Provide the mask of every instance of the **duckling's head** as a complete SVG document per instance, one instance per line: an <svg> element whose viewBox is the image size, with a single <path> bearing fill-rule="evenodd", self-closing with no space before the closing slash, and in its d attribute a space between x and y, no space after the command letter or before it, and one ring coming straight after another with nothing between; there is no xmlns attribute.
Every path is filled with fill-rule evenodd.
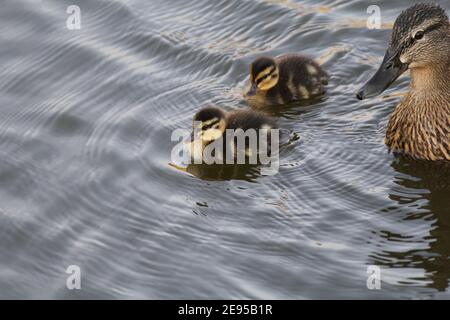
<svg viewBox="0 0 450 320"><path fill-rule="evenodd" d="M278 66L276 62L273 58L265 57L260 57L253 62L250 67L250 78L251 86L248 92L244 93L247 97L251 97L259 92L265 92L274 87L278 83L279 79L279 70Z"/></svg>
<svg viewBox="0 0 450 320"><path fill-rule="evenodd" d="M225 131L226 125L226 113L222 110L218 108L214 107L205 107L196 113L193 119L193 136L194 140L200 140L202 143L202 145L206 145L218 139L222 136Z"/></svg>
<svg viewBox="0 0 450 320"><path fill-rule="evenodd" d="M375 74L358 93L357 96L360 100L380 94L385 90L404 72L409 69L433 67L435 65L447 65L450 54L450 30L449 19L445 11L439 5L433 4L421 3L408 8L399 15L395 22L391 37L390 43L381 66Z"/></svg>

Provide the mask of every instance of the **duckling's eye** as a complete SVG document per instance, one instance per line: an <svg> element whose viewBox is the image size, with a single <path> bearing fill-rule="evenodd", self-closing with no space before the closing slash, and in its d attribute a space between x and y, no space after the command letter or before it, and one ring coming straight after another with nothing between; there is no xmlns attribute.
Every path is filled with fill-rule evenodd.
<svg viewBox="0 0 450 320"><path fill-rule="evenodd" d="M424 32L422 31L418 31L414 34L413 38L416 40L421 40L424 36Z"/></svg>
<svg viewBox="0 0 450 320"><path fill-rule="evenodd" d="M266 76L264 76L256 80L256 84L258 85L265 80Z"/></svg>

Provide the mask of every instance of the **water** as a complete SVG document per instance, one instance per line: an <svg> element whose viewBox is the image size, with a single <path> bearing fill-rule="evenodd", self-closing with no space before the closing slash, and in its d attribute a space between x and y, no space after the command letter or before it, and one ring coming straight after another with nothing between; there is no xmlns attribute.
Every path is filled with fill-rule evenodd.
<svg viewBox="0 0 450 320"><path fill-rule="evenodd" d="M397 158L388 153L382 141L389 115L409 84L406 75L381 97L361 102L353 95L375 70L383 55L394 19L411 1L377 1L382 10L383 30L366 29L367 8L374 1L188 0L76 0L82 11L82 30L66 29L67 9L72 0L2 0L0 15L0 236L0 298L288 298L450 298L450 173L445 167ZM171 134L176 128L190 129L192 116L202 105L215 104L229 110L246 107L240 96L250 62L259 55L276 55L289 52L302 52L317 58L331 75L328 96L323 100L284 108L274 113L282 125L300 137L282 150L280 172L274 176L262 176L255 170L232 172L218 168L191 167L187 172L170 166ZM78 265L81 269L81 290L66 289L67 266ZM381 290L368 290L366 284L370 264L381 268ZM449 10L449 0L438 1Z"/></svg>

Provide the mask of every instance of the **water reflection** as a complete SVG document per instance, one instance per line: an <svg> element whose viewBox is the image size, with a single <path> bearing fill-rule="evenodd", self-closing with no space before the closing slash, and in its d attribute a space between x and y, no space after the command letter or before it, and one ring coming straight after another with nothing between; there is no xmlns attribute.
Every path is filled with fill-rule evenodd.
<svg viewBox="0 0 450 320"><path fill-rule="evenodd" d="M374 263L389 268L408 268L423 269L423 276L408 278L409 284L421 284L439 291L444 291L449 287L450 271L450 165L443 163L430 163L418 161L402 157L395 160L391 165L395 170L394 184L388 198L399 204L397 208L392 207L385 210L389 214L396 213L398 208L403 208L399 222L405 226L410 225L402 232L398 233L385 230L379 232L385 240L378 243L384 250L376 254ZM398 246L399 250L386 250L387 246ZM408 250L404 250L403 244L408 245ZM409 210L403 210L406 206ZM406 281L402 279L399 283ZM381 245L383 241L386 245Z"/></svg>
<svg viewBox="0 0 450 320"><path fill-rule="evenodd" d="M186 172L199 178L205 180L214 180L218 181L231 180L243 180L251 182L255 182L257 178L261 176L261 165L223 165L215 164L211 165L201 164L191 164L186 168Z"/></svg>

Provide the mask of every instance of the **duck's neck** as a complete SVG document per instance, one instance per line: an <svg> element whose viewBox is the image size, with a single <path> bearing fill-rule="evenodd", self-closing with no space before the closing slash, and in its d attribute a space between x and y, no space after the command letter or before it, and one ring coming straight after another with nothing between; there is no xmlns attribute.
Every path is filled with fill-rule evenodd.
<svg viewBox="0 0 450 320"><path fill-rule="evenodd" d="M443 64L438 66L428 67L420 67L411 69L411 88L410 95L416 96L419 95L425 98L426 97L441 96L448 97L450 94L450 60L447 64Z"/></svg>

